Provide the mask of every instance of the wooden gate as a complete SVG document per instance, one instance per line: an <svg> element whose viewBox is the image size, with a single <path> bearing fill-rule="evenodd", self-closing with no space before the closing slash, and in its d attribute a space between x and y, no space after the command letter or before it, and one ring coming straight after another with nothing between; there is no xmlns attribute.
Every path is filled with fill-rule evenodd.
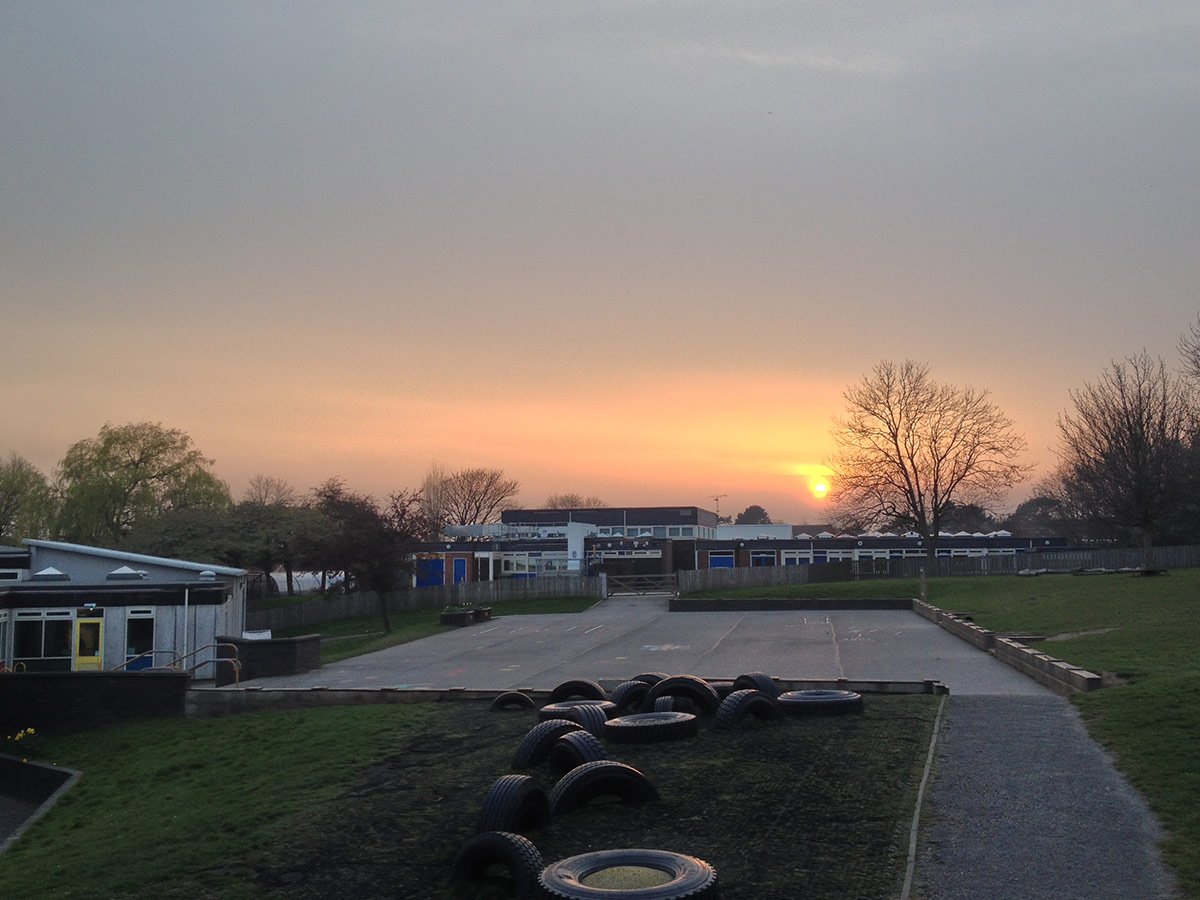
<svg viewBox="0 0 1200 900"><path fill-rule="evenodd" d="M606 576L607 586L607 597L616 594L631 594L644 595L654 593L677 593L677 578L675 573L669 574L640 574L610 575Z"/></svg>

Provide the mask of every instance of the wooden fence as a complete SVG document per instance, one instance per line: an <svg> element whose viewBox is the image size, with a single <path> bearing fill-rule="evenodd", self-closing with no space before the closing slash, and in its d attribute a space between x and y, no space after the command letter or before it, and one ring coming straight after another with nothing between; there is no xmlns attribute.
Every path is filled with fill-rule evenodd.
<svg viewBox="0 0 1200 900"><path fill-rule="evenodd" d="M534 597L567 596L604 597L600 579L563 576L544 576L530 579L509 579L416 589L388 594L387 601L389 611L442 608L455 605L484 605L501 604L509 600ZM258 605L252 600L247 615L247 630L281 630L312 626L336 620L374 615L380 610L377 595L370 593L333 594L326 598L317 596L310 599L271 608L254 608Z"/></svg>
<svg viewBox="0 0 1200 900"><path fill-rule="evenodd" d="M1061 550L975 557L939 557L935 561L925 558L861 560L777 567L726 568L678 572L678 587L681 594L699 591L886 578L918 579L923 571L928 576L969 576L1014 574L1026 570L1073 571L1095 569L1151 568L1164 569L1200 567L1200 546L1153 547L1148 553L1142 549L1103 549Z"/></svg>

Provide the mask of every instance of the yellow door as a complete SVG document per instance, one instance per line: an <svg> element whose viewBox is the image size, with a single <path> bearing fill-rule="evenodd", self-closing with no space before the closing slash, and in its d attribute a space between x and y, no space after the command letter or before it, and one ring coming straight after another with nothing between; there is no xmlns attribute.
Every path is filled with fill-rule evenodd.
<svg viewBox="0 0 1200 900"><path fill-rule="evenodd" d="M103 662L103 619L77 619L76 623L75 636L75 671L101 671Z"/></svg>

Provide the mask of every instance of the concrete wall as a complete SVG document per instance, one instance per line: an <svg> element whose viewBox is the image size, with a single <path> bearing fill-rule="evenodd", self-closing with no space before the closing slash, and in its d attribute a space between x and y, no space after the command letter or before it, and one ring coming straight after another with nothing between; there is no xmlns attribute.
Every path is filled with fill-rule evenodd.
<svg viewBox="0 0 1200 900"><path fill-rule="evenodd" d="M221 636L216 639L226 646L218 647L218 655L223 658L232 657L235 653L240 665L240 681L263 677L297 674L320 668L320 634L299 637L264 640L249 640L234 636ZM233 667L227 664L218 664L216 673L217 685L234 683Z"/></svg>

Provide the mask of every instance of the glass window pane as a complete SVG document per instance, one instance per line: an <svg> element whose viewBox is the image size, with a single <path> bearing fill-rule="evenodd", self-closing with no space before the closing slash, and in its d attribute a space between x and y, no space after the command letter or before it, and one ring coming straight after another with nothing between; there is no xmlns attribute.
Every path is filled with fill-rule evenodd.
<svg viewBox="0 0 1200 900"><path fill-rule="evenodd" d="M71 657L72 624L70 620L46 621L44 657Z"/></svg>
<svg viewBox="0 0 1200 900"><path fill-rule="evenodd" d="M40 658L42 654L43 621L39 620L19 620L15 623L14 638L14 658Z"/></svg>
<svg viewBox="0 0 1200 900"><path fill-rule="evenodd" d="M150 618L137 618L128 620L127 643L127 655L133 656L153 649L154 620Z"/></svg>

